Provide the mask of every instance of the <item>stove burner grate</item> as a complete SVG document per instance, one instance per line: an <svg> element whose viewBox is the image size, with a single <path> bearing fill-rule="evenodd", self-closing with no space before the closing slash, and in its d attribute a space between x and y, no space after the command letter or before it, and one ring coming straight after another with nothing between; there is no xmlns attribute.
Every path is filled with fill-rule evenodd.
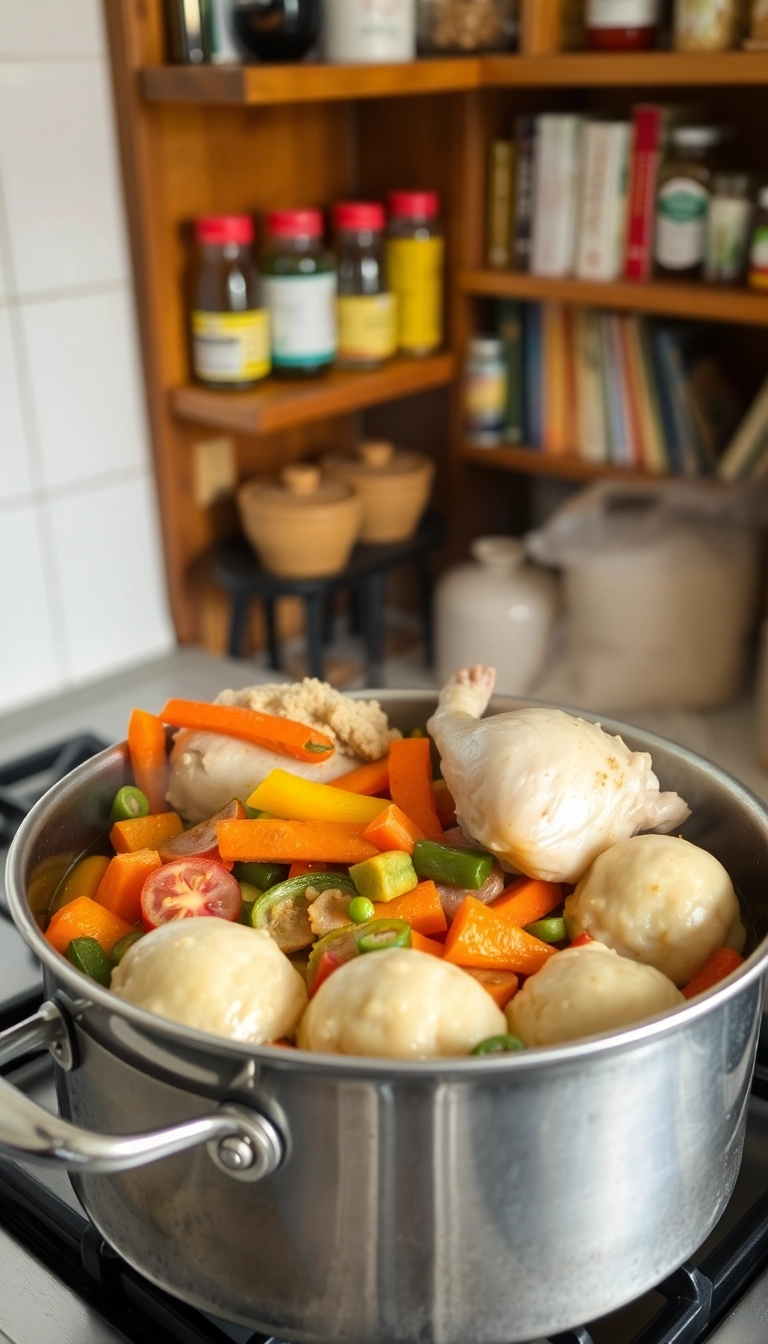
<svg viewBox="0 0 768 1344"><path fill-rule="evenodd" d="M45 791L66 776L72 770L103 750L107 744L94 735L87 732L50 747L40 749L23 757L0 766L0 846L9 844L24 818Z"/></svg>

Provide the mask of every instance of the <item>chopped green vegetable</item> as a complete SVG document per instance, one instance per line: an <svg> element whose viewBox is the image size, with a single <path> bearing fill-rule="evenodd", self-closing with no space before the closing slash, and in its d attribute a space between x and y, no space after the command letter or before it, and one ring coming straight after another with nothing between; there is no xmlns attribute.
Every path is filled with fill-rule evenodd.
<svg viewBox="0 0 768 1344"><path fill-rule="evenodd" d="M403 920L389 919L371 921L365 926L365 930L358 940L358 948L361 954L396 948L411 947L411 926Z"/></svg>
<svg viewBox="0 0 768 1344"><path fill-rule="evenodd" d="M242 901L241 913L239 919L240 923L250 926L252 922L252 912L255 902L260 899L263 893L259 888L247 882L240 881L240 886Z"/></svg>
<svg viewBox="0 0 768 1344"><path fill-rule="evenodd" d="M317 743L313 743L308 741L304 745L305 750L309 751L316 754L326 754L333 751L334 747L331 745L326 745Z"/></svg>
<svg viewBox="0 0 768 1344"><path fill-rule="evenodd" d="M412 859L414 868L419 877L469 890L479 890L490 875L494 862L493 855L484 852L465 848L452 847L422 838L415 843Z"/></svg>
<svg viewBox="0 0 768 1344"><path fill-rule="evenodd" d="M312 943L314 936L308 919L306 893L309 887L317 893L336 888L354 897L356 889L348 877L334 873L309 873L286 880L265 891L251 907L251 927L267 929L283 952L288 953L298 951Z"/></svg>
<svg viewBox="0 0 768 1344"><path fill-rule="evenodd" d="M100 945L95 939L88 937L79 937L72 940L67 947L67 958L72 965L105 987L109 987L111 979L111 970L109 958Z"/></svg>
<svg viewBox="0 0 768 1344"><path fill-rule="evenodd" d="M358 893L373 902L387 902L415 888L418 884L418 878L410 857L406 852L392 850L350 867L349 873Z"/></svg>
<svg viewBox="0 0 768 1344"><path fill-rule="evenodd" d="M349 918L356 924L362 924L373 918L375 913L375 908L373 903L367 897L357 896L351 900L348 910Z"/></svg>
<svg viewBox="0 0 768 1344"><path fill-rule="evenodd" d="M112 968L116 967L120 962L128 950L133 944L144 936L144 930L137 930L123 936L114 944L110 953L109 958Z"/></svg>
<svg viewBox="0 0 768 1344"><path fill-rule="evenodd" d="M233 872L238 881L247 883L264 892L285 880L289 869L284 865L272 863L246 862L238 862L234 864Z"/></svg>
<svg viewBox="0 0 768 1344"><path fill-rule="evenodd" d="M512 1035L500 1035L483 1040L475 1046L470 1053L474 1056L512 1052L526 1049L524 1043L518 1038Z"/></svg>
<svg viewBox="0 0 768 1344"><path fill-rule="evenodd" d="M252 807L246 801L240 800L245 812L247 819L255 820L260 819L271 819L271 814L257 808Z"/></svg>
<svg viewBox="0 0 768 1344"><path fill-rule="evenodd" d="M110 816L112 822L130 820L148 815L150 810L150 804L146 795L139 789L133 786L123 786L117 793L113 801Z"/></svg>
<svg viewBox="0 0 768 1344"><path fill-rule="evenodd" d="M567 936L565 922L562 917L547 917L524 926L526 932L544 943L554 944L564 940Z"/></svg>

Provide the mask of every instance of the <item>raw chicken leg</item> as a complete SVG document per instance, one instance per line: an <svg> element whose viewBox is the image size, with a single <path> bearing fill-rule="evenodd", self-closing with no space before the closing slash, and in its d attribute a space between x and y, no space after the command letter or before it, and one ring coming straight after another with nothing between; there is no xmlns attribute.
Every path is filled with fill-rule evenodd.
<svg viewBox="0 0 768 1344"><path fill-rule="evenodd" d="M438 708L427 726L441 753L443 775L456 802L457 817L466 834L518 871L546 880L576 883L599 853L643 830L671 831L690 815L690 809L676 793L660 793L649 753L631 753L620 737L611 737L598 726L552 708L526 708L481 719L493 690L495 670L479 666L458 672L441 691Z"/></svg>

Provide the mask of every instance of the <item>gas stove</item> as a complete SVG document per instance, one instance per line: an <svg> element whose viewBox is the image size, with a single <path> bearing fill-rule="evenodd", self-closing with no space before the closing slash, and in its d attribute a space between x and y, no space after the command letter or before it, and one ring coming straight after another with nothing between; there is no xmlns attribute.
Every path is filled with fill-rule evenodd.
<svg viewBox="0 0 768 1344"><path fill-rule="evenodd" d="M0 1160L0 1341L10 1344L152 1344L173 1340L183 1344L280 1344L257 1333L210 1318L157 1290L117 1256L88 1222L65 1175ZM744 1159L737 1186L725 1214L696 1256L662 1284L615 1314L535 1344L765 1344L768 1339L768 1040L761 1046L750 1103ZM171 694L210 699L227 683L235 686L270 678L246 666L186 651L102 684L96 691L74 693L47 707L0 721L0 874L4 865L3 850L27 809L55 780L123 733L128 711L137 702L152 710ZM43 996L39 968L10 921L0 885L0 1030L34 1012ZM52 1063L46 1054L4 1070L10 1081L51 1110L57 1108ZM733 770L733 735L730 731L724 751ZM744 740L750 742L750 728L744 719Z"/></svg>

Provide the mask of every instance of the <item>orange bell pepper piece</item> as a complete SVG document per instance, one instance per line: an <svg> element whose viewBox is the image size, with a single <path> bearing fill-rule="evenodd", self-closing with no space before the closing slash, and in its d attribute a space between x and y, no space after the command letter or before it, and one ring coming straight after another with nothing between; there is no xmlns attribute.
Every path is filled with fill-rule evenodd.
<svg viewBox="0 0 768 1344"><path fill-rule="evenodd" d="M433 956L444 957L444 948L442 944L434 940L419 933L416 929L412 928L411 933L411 948L428 954Z"/></svg>
<svg viewBox="0 0 768 1344"><path fill-rule="evenodd" d="M698 971L681 991L685 999L690 999L708 990L731 974L744 964L745 959L733 950L724 946L714 953L707 963Z"/></svg>
<svg viewBox="0 0 768 1344"><path fill-rule="evenodd" d="M65 954L70 942L75 938L86 937L95 939L107 954L118 940L127 934L135 932L135 926L120 918L90 898L82 896L64 906L52 916L45 934L46 939L61 953Z"/></svg>
<svg viewBox="0 0 768 1344"><path fill-rule="evenodd" d="M556 949L527 934L524 930L473 897L469 896L462 902L448 932L445 947L445 959L461 966L482 969L508 970L527 975L535 974L551 957L557 955Z"/></svg>
<svg viewBox="0 0 768 1344"><path fill-rule="evenodd" d="M194 729L233 737L298 760L316 763L321 760L330 759L335 749L332 740L324 734L290 719L237 706L220 705L177 699L167 700L160 716L163 722L182 728Z"/></svg>
<svg viewBox="0 0 768 1344"><path fill-rule="evenodd" d="M166 809L165 795L168 785L168 766L165 729L159 717L138 709L134 709L129 720L128 743L135 784L148 797L151 813L161 813Z"/></svg>
<svg viewBox="0 0 768 1344"><path fill-rule="evenodd" d="M515 995L519 987L519 978L514 972L463 967L466 973L475 978L491 996L497 1004L502 1011Z"/></svg>
<svg viewBox="0 0 768 1344"><path fill-rule="evenodd" d="M523 877L510 884L501 894L489 903L489 907L513 923L522 927L545 917L563 901L562 887L557 883Z"/></svg>
<svg viewBox="0 0 768 1344"><path fill-rule="evenodd" d="M433 881L428 880L421 882L409 892L388 902L374 902L375 919L391 918L404 920L418 933L425 936L446 931L448 926L437 889Z"/></svg>
<svg viewBox="0 0 768 1344"><path fill-rule="evenodd" d="M168 840L182 833L184 825L176 812L166 812L158 814L121 821L114 824L110 832L110 842L117 853L128 853L146 849L157 850Z"/></svg>
<svg viewBox="0 0 768 1344"><path fill-rule="evenodd" d="M394 802L375 818L362 834L383 852L398 850L412 854L416 840L424 838L423 832Z"/></svg>
<svg viewBox="0 0 768 1344"><path fill-rule="evenodd" d="M421 830L424 837L441 842L443 838L443 830L437 812L432 784L432 771L430 741L426 737L395 740L391 744L389 760L390 791L392 800Z"/></svg>
<svg viewBox="0 0 768 1344"><path fill-rule="evenodd" d="M140 900L142 888L149 874L162 866L160 855L155 850L143 849L138 851L117 854L110 862L94 897L95 901L114 914L131 924L139 924L142 918Z"/></svg>
<svg viewBox="0 0 768 1344"><path fill-rule="evenodd" d="M331 781L333 787L370 796L387 792L389 785L389 756L376 761L365 764Z"/></svg>
<svg viewBox="0 0 768 1344"><path fill-rule="evenodd" d="M221 821L217 825L217 836L220 855L224 863L238 861L291 863L296 860L317 860L333 863L360 863L379 854L378 849L363 837L364 823L330 822L302 822L271 819Z"/></svg>

